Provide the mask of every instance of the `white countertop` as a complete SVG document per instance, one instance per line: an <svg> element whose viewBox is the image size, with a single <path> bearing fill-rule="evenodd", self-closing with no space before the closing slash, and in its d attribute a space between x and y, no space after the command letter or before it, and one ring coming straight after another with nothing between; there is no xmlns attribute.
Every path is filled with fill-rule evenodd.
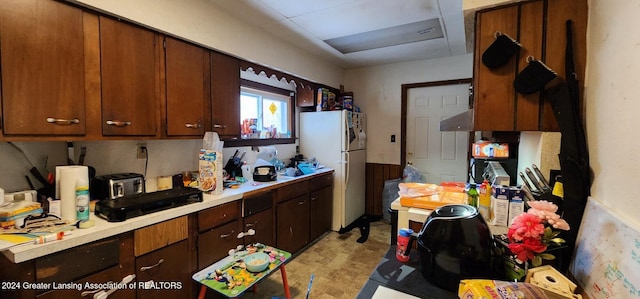
<svg viewBox="0 0 640 299"><path fill-rule="evenodd" d="M324 173L333 171L333 169L318 169L315 173L292 178L293 177L278 177L278 180L273 182L255 182L251 181L241 184L239 188L235 189L224 189L223 193L219 195L215 195L204 193L202 202L189 204L141 216L132 218L122 222L109 222L91 213L90 219L95 221L95 226L87 229L76 229L72 231L70 235L65 235L64 239L42 244L26 243L14 246L2 251L5 256L14 263L19 263L50 254L95 241L175 218L186 215L243 198L243 195L248 192L256 191L263 188L272 187L292 181L301 179Z"/></svg>

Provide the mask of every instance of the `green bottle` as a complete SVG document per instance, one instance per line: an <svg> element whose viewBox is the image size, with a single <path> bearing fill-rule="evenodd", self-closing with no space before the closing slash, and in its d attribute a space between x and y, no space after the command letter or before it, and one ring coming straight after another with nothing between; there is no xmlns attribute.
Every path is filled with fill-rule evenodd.
<svg viewBox="0 0 640 299"><path fill-rule="evenodd" d="M479 194L477 188L476 190L476 185L475 183L471 183L469 186L469 189L467 193L468 195L468 205L470 205L476 208L478 208L478 204Z"/></svg>

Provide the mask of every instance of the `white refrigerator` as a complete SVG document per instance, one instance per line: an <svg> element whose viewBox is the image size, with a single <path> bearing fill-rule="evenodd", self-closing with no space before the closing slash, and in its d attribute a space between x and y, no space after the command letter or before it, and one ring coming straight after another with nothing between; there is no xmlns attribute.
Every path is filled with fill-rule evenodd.
<svg viewBox="0 0 640 299"><path fill-rule="evenodd" d="M333 205L332 230L337 231L347 226L365 214L365 178L366 156L366 119L365 114L343 110L337 111L307 112L300 113L300 151L307 159L316 158L318 162L328 168L334 168Z"/></svg>

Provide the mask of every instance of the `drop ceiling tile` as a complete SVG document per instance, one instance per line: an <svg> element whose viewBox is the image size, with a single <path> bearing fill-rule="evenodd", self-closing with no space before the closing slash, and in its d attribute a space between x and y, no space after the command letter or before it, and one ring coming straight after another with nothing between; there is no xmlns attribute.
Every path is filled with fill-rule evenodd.
<svg viewBox="0 0 640 299"><path fill-rule="evenodd" d="M311 34L322 40L360 33L419 21L440 16L440 10L437 1L431 0L413 0L391 1L359 0L342 5L292 18L292 21Z"/></svg>
<svg viewBox="0 0 640 299"><path fill-rule="evenodd" d="M290 18L329 9L352 2L357 2L361 0L313 0L309 1L293 0L256 0L259 2L277 11L286 18Z"/></svg>

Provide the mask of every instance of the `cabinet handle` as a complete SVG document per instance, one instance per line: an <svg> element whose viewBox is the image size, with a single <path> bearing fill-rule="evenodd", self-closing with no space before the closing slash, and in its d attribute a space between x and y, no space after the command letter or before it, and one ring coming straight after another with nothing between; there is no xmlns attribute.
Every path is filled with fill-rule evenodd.
<svg viewBox="0 0 640 299"><path fill-rule="evenodd" d="M220 235L220 239L224 239L229 237L230 236L235 233L235 230L233 230L228 234L222 234Z"/></svg>
<svg viewBox="0 0 640 299"><path fill-rule="evenodd" d="M106 124L109 125L117 127L121 127L130 126L131 124L131 122L127 121L116 121L108 120L107 119Z"/></svg>
<svg viewBox="0 0 640 299"><path fill-rule="evenodd" d="M240 239L246 236L252 236L256 234L254 233L256 233L254 229L250 229L245 233L246 232L242 232L238 233L237 238Z"/></svg>
<svg viewBox="0 0 640 299"><path fill-rule="evenodd" d="M61 119L49 117L45 120L49 123L51 123L59 125L66 125L77 124L80 122L79 119L76 118L72 119Z"/></svg>
<svg viewBox="0 0 640 299"><path fill-rule="evenodd" d="M164 262L164 259L160 259L157 263L151 266L145 266L140 268L140 271L146 271L154 268L158 266Z"/></svg>
<svg viewBox="0 0 640 299"><path fill-rule="evenodd" d="M303 200L303 201L298 202L299 205L303 205L307 202Z"/></svg>
<svg viewBox="0 0 640 299"><path fill-rule="evenodd" d="M293 237L293 234L292 227L289 227L290 233L290 239L294 238Z"/></svg>
<svg viewBox="0 0 640 299"><path fill-rule="evenodd" d="M213 127L216 128L222 128L222 129L226 128L226 125L214 124Z"/></svg>
<svg viewBox="0 0 640 299"><path fill-rule="evenodd" d="M93 298L107 299L106 298L110 296L109 295L122 288L116 287L107 290L101 289L100 289L92 291L86 291L81 293L81 297L88 296L86 295L94 294ZM136 276L135 274L132 274L125 276L119 284L122 285L127 285L133 281L133 278L134 280Z"/></svg>
<svg viewBox="0 0 640 299"><path fill-rule="evenodd" d="M188 128L198 129L202 127L203 126L199 123L195 124L188 123L185 123L185 127Z"/></svg>
<svg viewBox="0 0 640 299"><path fill-rule="evenodd" d="M314 201L318 199L320 197L318 196L313 196L312 198L311 196L311 201Z"/></svg>

